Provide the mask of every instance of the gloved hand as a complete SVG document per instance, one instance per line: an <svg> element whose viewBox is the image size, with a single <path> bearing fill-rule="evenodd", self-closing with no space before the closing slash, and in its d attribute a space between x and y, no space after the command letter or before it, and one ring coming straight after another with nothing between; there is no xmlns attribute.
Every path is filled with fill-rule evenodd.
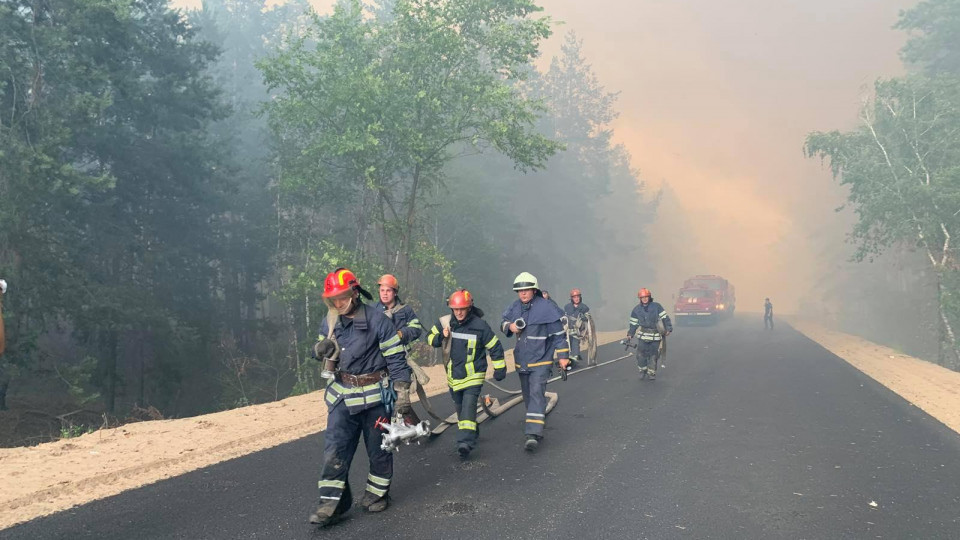
<svg viewBox="0 0 960 540"><path fill-rule="evenodd" d="M402 416L409 415L412 411L412 407L410 397L410 382L402 381L396 381L393 383L397 396L394 407L397 413Z"/></svg>
<svg viewBox="0 0 960 540"><path fill-rule="evenodd" d="M494 379L497 381L501 381L505 379L506 375L506 368L499 368L494 370Z"/></svg>
<svg viewBox="0 0 960 540"><path fill-rule="evenodd" d="M337 346L332 339L325 339L315 344L313 349L314 359L321 360L332 357L336 352Z"/></svg>

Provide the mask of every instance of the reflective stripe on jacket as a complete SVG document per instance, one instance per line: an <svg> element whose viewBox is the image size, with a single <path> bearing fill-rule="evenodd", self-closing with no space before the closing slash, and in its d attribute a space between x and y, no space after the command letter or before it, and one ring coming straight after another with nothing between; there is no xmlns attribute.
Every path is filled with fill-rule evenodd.
<svg viewBox="0 0 960 540"><path fill-rule="evenodd" d="M407 364L405 350L391 322L380 310L361 305L353 318L339 316L334 328L334 335L340 347L338 371L359 376L387 369L391 380L410 382L411 370ZM355 393L356 388L344 383L332 383L327 387L326 394L328 401L332 391L337 393L333 404L346 394L335 387L350 389L350 394ZM323 341L328 334L327 323L325 319L320 326L318 341ZM355 409L358 411L371 407L380 402L367 399L364 402L370 405ZM361 388L366 389L375 385L368 385ZM366 395L366 390L360 394ZM352 413L357 411L351 408Z"/></svg>
<svg viewBox="0 0 960 540"><path fill-rule="evenodd" d="M526 370L537 367L550 366L553 362L554 353L561 359L568 359L569 349L563 325L560 321L563 311L553 302L536 295L529 304L524 304L518 299L505 310L502 316L501 330L510 338L513 334L509 329L509 325L519 319L524 319L526 326L519 335L514 350L514 360L518 370Z"/></svg>
<svg viewBox="0 0 960 540"><path fill-rule="evenodd" d="M447 363L447 382L455 392L468 387L482 385L484 380L487 368L487 355L489 354L494 369L501 369L506 367L503 347L491 328L482 318L477 317L472 310L463 322L457 321L455 317L450 318L450 357ZM439 320L431 328L426 341L432 346L438 348L443 346L443 326Z"/></svg>
<svg viewBox="0 0 960 540"><path fill-rule="evenodd" d="M406 346L417 340L422 334L424 330L414 310L408 305L395 305L394 309L389 309L381 302L377 302L376 307L385 313L390 312L388 316L393 325L394 332L402 332L401 343Z"/></svg>
<svg viewBox="0 0 960 540"><path fill-rule="evenodd" d="M639 326L640 332L639 339L646 341L657 341L661 340L661 336L657 329L657 322L662 321L665 329L669 332L673 330L671 321L665 310L659 303L651 301L645 307L641 302L632 310L629 322L628 335L632 337L636 334Z"/></svg>

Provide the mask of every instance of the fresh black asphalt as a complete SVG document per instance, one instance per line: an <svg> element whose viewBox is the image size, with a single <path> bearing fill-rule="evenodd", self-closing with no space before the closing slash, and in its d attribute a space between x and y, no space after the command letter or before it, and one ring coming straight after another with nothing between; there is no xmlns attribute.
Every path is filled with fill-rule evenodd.
<svg viewBox="0 0 960 540"><path fill-rule="evenodd" d="M382 514L365 514L354 508L341 524L319 530L306 522L315 504L322 435L312 436L4 530L0 539L86 538L107 539L440 538L824 538L960 538L960 436L784 324L772 332L763 331L761 319L743 317L709 328L680 328L671 338L669 356L656 381L641 381L631 357L550 385L560 396L559 406L549 416L545 442L533 456L522 451L522 405L481 426L480 446L471 459L462 463L455 453L452 430L426 445L405 447L397 454L392 506ZM350 478L356 498L362 494L367 460L359 453ZM623 347L613 343L600 349L601 361L623 356ZM445 413L451 409L447 395L432 399ZM513 375L504 384L518 386Z"/></svg>

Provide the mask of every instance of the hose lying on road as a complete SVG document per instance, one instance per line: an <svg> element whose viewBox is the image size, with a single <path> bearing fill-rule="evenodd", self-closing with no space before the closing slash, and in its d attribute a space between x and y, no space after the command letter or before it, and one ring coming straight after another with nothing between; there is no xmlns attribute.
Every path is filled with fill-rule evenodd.
<svg viewBox="0 0 960 540"><path fill-rule="evenodd" d="M568 376L577 374L622 360L634 355L628 354L623 356L603 362L594 365L576 369L576 370L568 372ZM513 395L517 395L522 392L519 390L509 390L497 385L494 381L487 380L486 383L498 390L507 394ZM563 377L559 375L548 379L548 384L559 380Z"/></svg>
<svg viewBox="0 0 960 540"><path fill-rule="evenodd" d="M494 418L502 414L512 407L523 401L520 390L508 390L489 380L485 382L498 390L511 396L507 401L500 403L497 399L487 395L481 397L477 420L478 424L490 418ZM450 426L457 424L457 416L455 412L432 430L431 435L439 435ZM633 356L629 354L617 358L569 372L568 375L573 375L609 364ZM558 395L553 392L546 392L548 400L546 411L548 413L555 407L558 401ZM548 379L547 384L559 380L562 376L558 375Z"/></svg>

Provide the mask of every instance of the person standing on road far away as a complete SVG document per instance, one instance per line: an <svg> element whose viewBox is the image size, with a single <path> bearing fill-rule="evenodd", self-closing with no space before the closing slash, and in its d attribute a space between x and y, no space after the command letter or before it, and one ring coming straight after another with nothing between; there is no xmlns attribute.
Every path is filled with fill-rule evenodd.
<svg viewBox="0 0 960 540"><path fill-rule="evenodd" d="M370 309L361 301L361 295L369 300L373 297L362 288L353 272L342 267L327 275L324 284L323 298L331 311L321 325L314 353L318 359L337 358L335 379L327 385L324 399L328 408L327 427L324 439L324 452L319 485L320 505L309 519L312 524L326 525L334 522L352 506L348 472L362 434L370 463L365 492L359 506L370 512L381 512L389 506L388 493L393 475L393 454L381 449L382 433L378 426L379 418L390 418L392 406L398 415L406 417L412 413L409 394L411 371L406 361L405 350L391 322L380 309Z"/></svg>
<svg viewBox="0 0 960 540"><path fill-rule="evenodd" d="M771 302L769 298L766 298L764 305L764 321L765 329L770 329L771 331L774 327L773 316L773 307Z"/></svg>
<svg viewBox="0 0 960 540"><path fill-rule="evenodd" d="M645 288L641 288L638 293L639 303L633 310L630 317L627 337L627 341L633 338L639 329L639 351L638 367L642 378L647 377L651 380L655 380L660 343L663 337L670 335L673 329L671 321L665 310L659 303L654 301L651 292Z"/></svg>
<svg viewBox="0 0 960 540"><path fill-rule="evenodd" d="M580 360L580 340L581 330L580 326L585 320L585 316L590 311L587 305L582 303L582 297L580 289L575 288L570 291L570 297L571 301L565 306L564 311L571 329L570 336L571 336L569 345L570 349L570 356L571 364L574 365Z"/></svg>
<svg viewBox="0 0 960 540"><path fill-rule="evenodd" d="M569 350L561 319L563 312L555 303L542 297L536 277L526 271L515 277L513 288L519 296L502 314L501 329L507 337L518 336L514 352L514 360L520 381L523 398L526 407L525 428L526 440L523 447L528 451L534 451L542 440L545 424L547 400L545 393L553 362L555 352L562 370L569 365Z"/></svg>
<svg viewBox="0 0 960 540"><path fill-rule="evenodd" d="M483 319L483 312L475 306L472 294L463 288L449 295L448 304L452 314L441 317L431 328L426 340L432 347L443 348L449 390L457 411L458 425L457 450L461 458L467 458L475 446L479 431L477 421L477 405L487 369L487 355L489 354L494 371L494 377L498 382L506 377L506 362L503 348L490 326Z"/></svg>
<svg viewBox="0 0 960 540"><path fill-rule="evenodd" d="M394 328L402 344L409 350L409 344L415 341L422 335L424 330L414 310L409 305L404 305L399 297L399 284L397 278L390 274L385 274L378 280L379 292L379 301L375 306L382 310L393 323Z"/></svg>

